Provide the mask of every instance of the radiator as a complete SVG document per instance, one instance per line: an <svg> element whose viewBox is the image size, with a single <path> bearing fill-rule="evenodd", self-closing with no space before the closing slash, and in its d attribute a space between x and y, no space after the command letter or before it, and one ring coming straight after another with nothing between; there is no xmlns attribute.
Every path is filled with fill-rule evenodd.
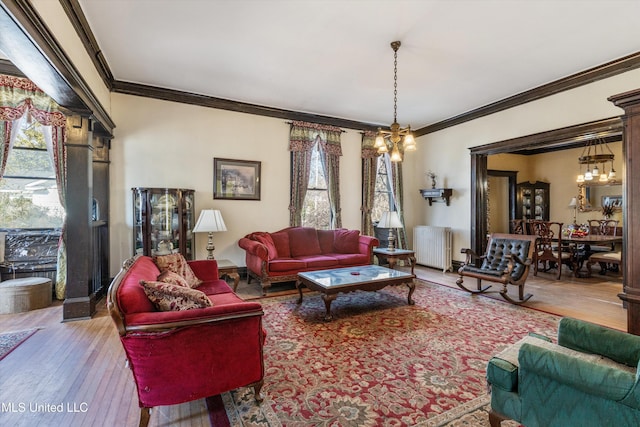
<svg viewBox="0 0 640 427"><path fill-rule="evenodd" d="M451 228L447 227L425 226L416 226L414 230L414 248L416 259L416 263L426 266L440 268L445 272L449 270L453 271L452 262L452 235Z"/></svg>

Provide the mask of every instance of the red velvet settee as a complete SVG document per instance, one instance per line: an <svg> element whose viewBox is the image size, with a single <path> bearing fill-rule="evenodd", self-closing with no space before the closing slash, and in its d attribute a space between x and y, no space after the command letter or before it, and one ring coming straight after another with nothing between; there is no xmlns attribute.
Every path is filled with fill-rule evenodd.
<svg viewBox="0 0 640 427"><path fill-rule="evenodd" d="M261 401L260 391L263 384L264 369L263 358L263 346L265 335L262 325L263 310L258 302L246 302L237 296L226 283L218 278L217 262L213 260L189 261L189 265L197 277L204 281L196 289L205 293L214 306L181 311L158 311L145 293L140 280L155 281L160 273L152 258L139 255L126 261L122 269L114 279L108 290L107 303L110 314L116 325L135 381L141 410L140 426L148 424L151 407L182 403L215 395L244 386L254 386L256 400Z"/></svg>
<svg viewBox="0 0 640 427"><path fill-rule="evenodd" d="M334 230L318 230L307 227L290 227L273 233L263 232L254 232L239 240L239 246L246 251L246 261L249 283L253 277L260 281L264 295L273 282L293 281L297 279L297 272L319 270L372 264L373 258L373 248L379 245L379 241L375 237L360 235L359 230L338 229Z"/></svg>

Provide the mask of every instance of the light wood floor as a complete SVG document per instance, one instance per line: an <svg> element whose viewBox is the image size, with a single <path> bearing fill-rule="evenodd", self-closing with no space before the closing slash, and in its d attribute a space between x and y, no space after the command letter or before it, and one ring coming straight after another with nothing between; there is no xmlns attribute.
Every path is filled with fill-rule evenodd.
<svg viewBox="0 0 640 427"><path fill-rule="evenodd" d="M14 315L0 315L0 333L35 328L42 328L0 362L0 426L137 426L139 412L134 385L115 329L106 311L104 301L99 301L97 314L93 319L62 323L62 307L59 301L48 308ZM616 295L622 290L621 278L597 275L591 279L574 279L567 270L560 281L554 280L550 274L540 273L538 277L530 276L526 286L527 291L535 295L526 306L556 314L572 316L626 331L626 313ZM150 426L209 426L204 399L190 403L158 408L152 412ZM415 270L418 277L458 289L455 283L457 275L419 266ZM255 282L241 281L237 292L245 298L261 298L260 286ZM271 294L291 293L291 285L273 286ZM471 298L484 298L464 293L460 297ZM61 403L63 412L53 412ZM495 293L494 298L502 299Z"/></svg>

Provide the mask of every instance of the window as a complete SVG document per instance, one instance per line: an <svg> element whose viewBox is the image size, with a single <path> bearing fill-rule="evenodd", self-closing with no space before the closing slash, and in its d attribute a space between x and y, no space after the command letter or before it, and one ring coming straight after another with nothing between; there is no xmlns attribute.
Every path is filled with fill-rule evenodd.
<svg viewBox="0 0 640 427"><path fill-rule="evenodd" d="M374 198L371 221L377 223L380 219L383 212L388 211L396 210L391 189L391 185L387 168L389 163L387 163L388 157L387 153L377 157L377 169L374 190Z"/></svg>
<svg viewBox="0 0 640 427"><path fill-rule="evenodd" d="M320 154L319 145L316 141L312 152L311 161L310 176L302 212L302 225L306 227L312 227L318 229L329 229L331 212L328 191L326 176L322 160Z"/></svg>
<svg viewBox="0 0 640 427"><path fill-rule="evenodd" d="M54 169L45 142L42 126L34 120L19 130L13 146L8 156L4 175L0 182L0 228L58 228L62 226L64 218L64 211L59 201Z"/></svg>

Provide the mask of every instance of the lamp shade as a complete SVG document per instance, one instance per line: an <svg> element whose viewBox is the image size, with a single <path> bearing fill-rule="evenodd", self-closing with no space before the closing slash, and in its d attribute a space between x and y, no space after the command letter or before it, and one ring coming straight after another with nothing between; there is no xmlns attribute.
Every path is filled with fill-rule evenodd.
<svg viewBox="0 0 640 427"><path fill-rule="evenodd" d="M202 210L199 217L193 230L194 233L205 232L214 232L227 231L225 224L220 211L218 210Z"/></svg>
<svg viewBox="0 0 640 427"><path fill-rule="evenodd" d="M384 211L382 216L377 226L379 228L402 228L403 226L398 214L396 211Z"/></svg>
<svg viewBox="0 0 640 427"><path fill-rule="evenodd" d="M574 197L570 200L568 207L573 208L575 208L577 205L577 199L578 198Z"/></svg>

